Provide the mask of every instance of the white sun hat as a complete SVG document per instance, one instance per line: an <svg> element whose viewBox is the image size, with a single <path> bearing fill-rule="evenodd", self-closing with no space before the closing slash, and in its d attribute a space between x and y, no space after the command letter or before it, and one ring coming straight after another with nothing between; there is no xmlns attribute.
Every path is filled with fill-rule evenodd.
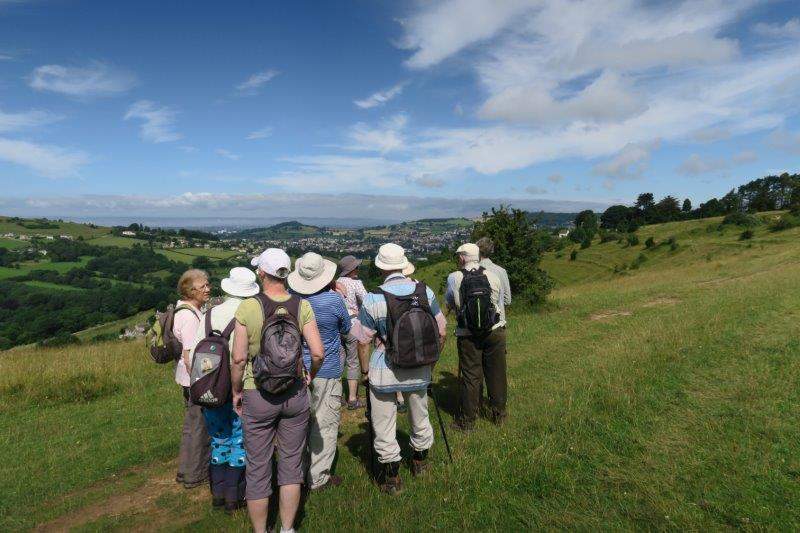
<svg viewBox="0 0 800 533"><path fill-rule="evenodd" d="M298 294L307 295L315 294L323 289L331 283L335 276L337 267L335 263L322 257L318 254L313 252L308 252L295 261L295 270L290 273L288 277L288 283L290 288Z"/></svg>
<svg viewBox="0 0 800 533"><path fill-rule="evenodd" d="M480 253L479 248L476 244L470 243L466 243L457 248L456 254L464 256L465 260L470 261L479 261L480 257Z"/></svg>
<svg viewBox="0 0 800 533"><path fill-rule="evenodd" d="M381 270L388 271L401 271L407 267L409 263L405 255L404 249L399 245L392 243L388 243L381 246L375 259L375 266Z"/></svg>
<svg viewBox="0 0 800 533"><path fill-rule="evenodd" d="M258 268L269 275L279 278L286 278L291 270L291 260L284 250L277 248L268 248L258 256L254 257L251 261L251 265Z"/></svg>
<svg viewBox="0 0 800 533"><path fill-rule="evenodd" d="M409 262L407 266L402 270L402 274L405 276L410 276L415 273L416 268L414 264Z"/></svg>
<svg viewBox="0 0 800 533"><path fill-rule="evenodd" d="M235 267L230 270L229 277L225 278L221 281L221 287L224 292L232 296L245 298L256 295L260 290L255 273L250 269L243 267Z"/></svg>

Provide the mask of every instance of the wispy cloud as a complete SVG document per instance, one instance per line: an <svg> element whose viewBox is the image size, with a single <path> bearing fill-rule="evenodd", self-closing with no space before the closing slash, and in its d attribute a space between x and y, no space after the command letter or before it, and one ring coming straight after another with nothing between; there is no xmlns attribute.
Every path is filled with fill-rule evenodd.
<svg viewBox="0 0 800 533"><path fill-rule="evenodd" d="M89 156L81 151L71 150L56 146L39 144L26 141L0 138L0 160L22 166L37 174L51 178L65 178L77 176L80 168L89 162Z"/></svg>
<svg viewBox="0 0 800 533"><path fill-rule="evenodd" d="M180 140L183 136L174 130L177 112L171 108L166 106L161 106L149 100L140 100L133 104L124 116L125 121L132 119L142 121L140 133L141 138L147 142L158 143L170 142Z"/></svg>
<svg viewBox="0 0 800 533"><path fill-rule="evenodd" d="M219 148L215 150L216 154L220 156L233 161L237 161L241 159L241 156L226 149Z"/></svg>
<svg viewBox="0 0 800 533"><path fill-rule="evenodd" d="M648 145L644 144L635 144L631 143L626 146L615 156L610 160L595 165L593 169L594 174L616 179L640 179L648 168L652 150L658 147L658 143Z"/></svg>
<svg viewBox="0 0 800 533"><path fill-rule="evenodd" d="M443 187L445 183L443 179L433 177L429 176L424 176L416 178L407 178L406 181L409 184L414 185L425 188L439 188Z"/></svg>
<svg viewBox="0 0 800 533"><path fill-rule="evenodd" d="M115 95L127 92L136 84L136 77L131 73L100 62L93 62L85 66L45 65L35 68L29 77L29 84L34 90L55 92L78 98L84 98Z"/></svg>
<svg viewBox="0 0 800 533"><path fill-rule="evenodd" d="M272 135L273 131L273 128L269 126L250 132L246 137L246 140L254 140L266 138Z"/></svg>
<svg viewBox="0 0 800 533"><path fill-rule="evenodd" d="M683 161L677 169L678 172L685 175L692 176L720 171L728 168L728 163L724 158L704 157L696 153L690 155L687 159Z"/></svg>
<svg viewBox="0 0 800 533"><path fill-rule="evenodd" d="M786 39L800 38L800 18L793 18L782 24L778 23L771 24L769 23L758 23L753 28L754 32L763 36L775 38L788 38Z"/></svg>
<svg viewBox="0 0 800 533"><path fill-rule="evenodd" d="M547 180L552 183L557 184L563 182L564 178L563 175L559 174L553 174L549 176L548 176Z"/></svg>
<svg viewBox="0 0 800 533"><path fill-rule="evenodd" d="M529 186L525 188L525 192L532 195L542 195L548 193L547 189L542 188L537 186Z"/></svg>
<svg viewBox="0 0 800 533"><path fill-rule="evenodd" d="M9 198L0 197L0 206L4 213L25 216L44 212L67 216L72 214L85 215L88 211L93 217L127 215L134 221L136 217L153 216L174 216L177 209L200 213L225 212L234 217L277 217L295 219L299 217L366 218L390 221L410 220L432 217L475 217L500 203L531 211L551 211L574 212L584 209L604 210L608 204L599 202L564 201L494 197L490 198L451 198L416 196L364 194L285 193L275 192L260 194L237 194L202 192L188 192L183 194L163 196L121 195L97 195L70 197Z"/></svg>
<svg viewBox="0 0 800 533"><path fill-rule="evenodd" d="M355 100L353 104L362 109L369 109L382 106L402 93L406 84L405 82L401 82L387 89L376 92L365 98L360 100Z"/></svg>
<svg viewBox="0 0 800 533"><path fill-rule="evenodd" d="M259 94L264 85L276 77L279 73L279 71L271 69L259 72L252 75L243 82L234 87L240 96L254 96Z"/></svg>
<svg viewBox="0 0 800 533"><path fill-rule="evenodd" d="M381 122L378 127L371 127L364 123L359 123L353 126L349 133L349 137L352 142L347 148L358 151L368 151L377 152L384 154L401 149L404 145L403 131L407 124L409 118L404 113L400 113L389 118Z"/></svg>
<svg viewBox="0 0 800 533"><path fill-rule="evenodd" d="M35 127L61 120L62 116L45 111L39 110L33 110L17 113L7 113L0 110L0 133L15 131Z"/></svg>
<svg viewBox="0 0 800 533"><path fill-rule="evenodd" d="M792 132L782 127L773 131L767 138L767 143L774 148L792 154L800 155L800 132Z"/></svg>

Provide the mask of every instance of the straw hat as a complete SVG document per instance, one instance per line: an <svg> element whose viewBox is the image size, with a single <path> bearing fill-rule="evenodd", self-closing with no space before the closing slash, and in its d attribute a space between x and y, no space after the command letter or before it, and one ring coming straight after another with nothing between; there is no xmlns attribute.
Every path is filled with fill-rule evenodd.
<svg viewBox="0 0 800 533"><path fill-rule="evenodd" d="M298 294L307 295L315 294L330 284L336 273L336 264L313 252L308 252L295 261L295 270L290 273L288 277L288 283L290 288Z"/></svg>
<svg viewBox="0 0 800 533"><path fill-rule="evenodd" d="M392 243L388 243L381 246L375 259L375 266L380 269L386 271L403 271L409 264L404 249L399 245Z"/></svg>
<svg viewBox="0 0 800 533"><path fill-rule="evenodd" d="M224 292L232 296L245 298L257 295L260 289L256 279L255 273L250 269L243 267L235 267L230 270L229 277L225 278L221 281L221 287Z"/></svg>

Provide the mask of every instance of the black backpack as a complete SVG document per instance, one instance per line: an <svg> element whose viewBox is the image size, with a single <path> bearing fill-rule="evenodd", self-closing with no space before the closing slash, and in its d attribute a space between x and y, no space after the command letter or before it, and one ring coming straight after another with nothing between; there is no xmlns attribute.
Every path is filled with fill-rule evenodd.
<svg viewBox="0 0 800 533"><path fill-rule="evenodd" d="M395 295L378 287L378 293L383 295L386 301L387 309L387 337L381 339L385 347L387 360L393 365L402 368L414 368L432 364L438 361L440 350L440 338L438 325L431 311L427 295L425 283L417 282L413 293L405 296Z"/></svg>
<svg viewBox="0 0 800 533"><path fill-rule="evenodd" d="M491 299L492 289L488 278L483 267L470 271L462 268L463 278L461 282L459 294L461 306L458 315L458 326L469 330L472 335L479 336L484 336L491 332L492 328L499 320L499 315Z"/></svg>
<svg viewBox="0 0 800 533"><path fill-rule="evenodd" d="M192 403L209 408L220 407L229 401L231 394L230 356L229 341L235 325L235 318L231 320L222 332L211 328L211 309L205 315L205 337L196 345L192 361L190 380L190 394Z"/></svg>
<svg viewBox="0 0 800 533"><path fill-rule="evenodd" d="M254 380L258 388L267 393L275 395L285 393L298 383L302 376L303 363L302 352L302 335L299 324L300 297L293 295L286 302L275 302L261 292L256 297L261 304L264 317L259 354L255 356L252 367Z"/></svg>

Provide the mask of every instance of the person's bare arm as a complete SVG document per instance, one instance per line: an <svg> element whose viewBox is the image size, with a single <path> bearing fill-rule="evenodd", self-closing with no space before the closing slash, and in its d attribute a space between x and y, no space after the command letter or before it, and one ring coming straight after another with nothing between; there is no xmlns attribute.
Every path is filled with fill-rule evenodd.
<svg viewBox="0 0 800 533"><path fill-rule="evenodd" d="M246 327L237 321L235 327L234 343L232 356L231 377L233 404L235 410L240 417L242 413L241 404L244 371L247 363L248 341L247 331Z"/></svg>
<svg viewBox="0 0 800 533"><path fill-rule="evenodd" d="M192 374L191 373L191 357L190 359L191 350L185 348L182 352L182 358L188 373Z"/></svg>
<svg viewBox="0 0 800 533"><path fill-rule="evenodd" d="M303 327L303 336L309 349L311 360L310 378L314 379L324 359L324 347L318 329L316 321L312 320Z"/></svg>
<svg viewBox="0 0 800 533"><path fill-rule="evenodd" d="M368 380L371 343L364 344L360 342L358 344L358 355L360 363L362 381L367 382Z"/></svg>

